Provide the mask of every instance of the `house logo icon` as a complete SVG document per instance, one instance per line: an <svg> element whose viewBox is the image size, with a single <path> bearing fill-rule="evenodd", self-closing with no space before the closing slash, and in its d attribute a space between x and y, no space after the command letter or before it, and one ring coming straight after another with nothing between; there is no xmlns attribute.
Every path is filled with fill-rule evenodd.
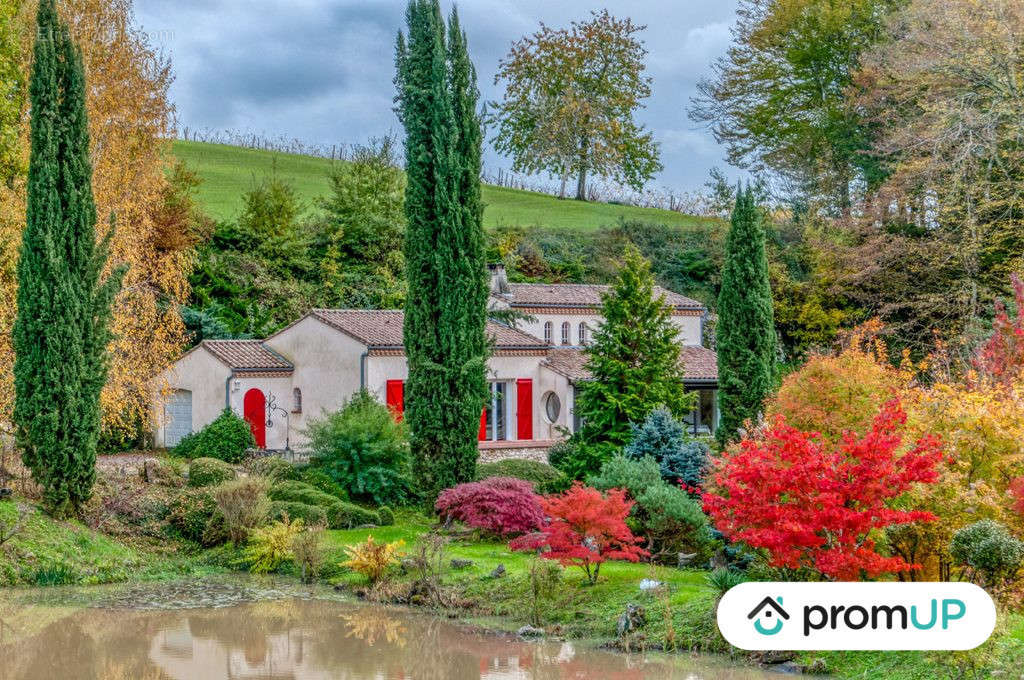
<svg viewBox="0 0 1024 680"><path fill-rule="evenodd" d="M766 597L748 614L747 618L754 620L754 627L757 632L766 636L771 636L779 633L782 629L785 620L789 620L790 616L782 607L782 596L774 598Z"/></svg>

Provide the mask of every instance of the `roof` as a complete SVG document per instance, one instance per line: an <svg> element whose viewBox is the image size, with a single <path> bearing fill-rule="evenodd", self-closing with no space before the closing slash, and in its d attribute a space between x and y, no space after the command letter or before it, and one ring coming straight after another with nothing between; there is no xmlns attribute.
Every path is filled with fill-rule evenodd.
<svg viewBox="0 0 1024 680"><path fill-rule="evenodd" d="M274 371L287 372L293 370L294 366L280 355L266 347L261 340L204 340L200 345L217 358L234 370Z"/></svg>
<svg viewBox="0 0 1024 680"><path fill-rule="evenodd" d="M717 359L715 351L699 346L688 346L681 347L680 360L684 369L684 380L691 381L717 381ZM544 363L552 370L565 376L573 381L589 380L592 376L586 366L586 356L582 350L574 348L557 348L549 351Z"/></svg>
<svg viewBox="0 0 1024 680"><path fill-rule="evenodd" d="M396 310L313 309L311 314L326 324L349 335L369 347L380 348L403 348L403 336L404 312ZM506 325L488 320L487 333L494 340L496 348L509 349L543 349L548 347L542 340Z"/></svg>
<svg viewBox="0 0 1024 680"><path fill-rule="evenodd" d="M599 307L602 303L602 296L611 288L607 285L589 284L553 284L531 283L509 283L510 294L507 298L512 307ZM655 296L664 296L666 303L677 309L704 310L704 305L697 301L659 286L654 286Z"/></svg>

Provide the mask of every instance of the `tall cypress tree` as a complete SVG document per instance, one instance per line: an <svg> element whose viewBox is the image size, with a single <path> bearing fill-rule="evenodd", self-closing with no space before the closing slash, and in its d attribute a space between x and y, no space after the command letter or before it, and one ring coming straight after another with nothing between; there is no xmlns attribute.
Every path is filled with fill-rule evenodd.
<svg viewBox="0 0 1024 680"><path fill-rule="evenodd" d="M716 435L722 443L733 437L746 419L756 420L761 410L763 402L774 386L776 365L776 339L772 297L768 273L764 228L761 213L756 204L752 189L738 190L726 246L726 257L718 303L717 349L719 382L720 425Z"/></svg>
<svg viewBox="0 0 1024 680"><path fill-rule="evenodd" d="M406 301L404 339L410 375L405 387L405 417L409 426L415 473L429 493L475 477L479 420L486 393L486 361L489 349L486 333L487 287L479 180L482 132L475 108L477 99L475 76L456 14L451 17L447 42L438 0L410 0L407 10L408 36L399 35L396 56L399 116L404 126L407 181L405 207L408 220L405 249L409 291Z"/></svg>
<svg viewBox="0 0 1024 680"><path fill-rule="evenodd" d="M88 128L85 105L85 80L81 55L56 11L54 0L40 0L38 11L38 28L30 86L31 112L31 151L27 191L27 218L18 266L18 309L13 330L15 391L14 420L24 462L44 491L44 501L51 512L59 515L78 508L90 497L95 477L95 457L101 422L99 397L106 378L106 348L110 338L108 327L112 299L120 286L120 270L102 280L108 254L110 230L102 243L96 244L96 214L91 185Z"/></svg>

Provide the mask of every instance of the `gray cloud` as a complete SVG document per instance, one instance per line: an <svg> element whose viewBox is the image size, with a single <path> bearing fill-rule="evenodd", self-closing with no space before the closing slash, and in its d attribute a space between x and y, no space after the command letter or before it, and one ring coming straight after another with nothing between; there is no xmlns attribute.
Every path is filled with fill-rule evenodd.
<svg viewBox="0 0 1024 680"><path fill-rule="evenodd" d="M136 0L136 19L173 61L176 78L172 91L181 125L292 137L315 143L354 143L399 128L392 111L394 38L404 21L405 0L176 0ZM691 0L687 3L653 0L646 2L610 2L609 10L649 26L645 33L654 92L640 118L661 142L665 169L653 184L680 190L698 189L712 166L723 164L721 151L706 131L694 129L685 114L698 79L707 73L710 63L727 49L737 0ZM458 4L485 100L501 96L493 81L497 65L513 40L535 30L541 21L556 27L588 16L593 0L463 0ZM485 162L489 168L508 167L510 163L488 148Z"/></svg>

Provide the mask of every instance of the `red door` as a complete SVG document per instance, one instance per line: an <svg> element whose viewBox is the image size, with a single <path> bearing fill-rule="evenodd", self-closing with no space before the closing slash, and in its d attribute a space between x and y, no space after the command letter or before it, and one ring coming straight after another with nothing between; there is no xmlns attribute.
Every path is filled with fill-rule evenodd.
<svg viewBox="0 0 1024 680"><path fill-rule="evenodd" d="M244 418L249 424L255 440L257 447L262 449L266 447L266 409L265 396L261 390L254 388L247 391L244 396L243 406Z"/></svg>
<svg viewBox="0 0 1024 680"><path fill-rule="evenodd" d="M404 403L404 383L400 380L388 380L386 383L386 404L397 422L403 421Z"/></svg>
<svg viewBox="0 0 1024 680"><path fill-rule="evenodd" d="M533 440L532 389L532 379L517 379L517 440Z"/></svg>

